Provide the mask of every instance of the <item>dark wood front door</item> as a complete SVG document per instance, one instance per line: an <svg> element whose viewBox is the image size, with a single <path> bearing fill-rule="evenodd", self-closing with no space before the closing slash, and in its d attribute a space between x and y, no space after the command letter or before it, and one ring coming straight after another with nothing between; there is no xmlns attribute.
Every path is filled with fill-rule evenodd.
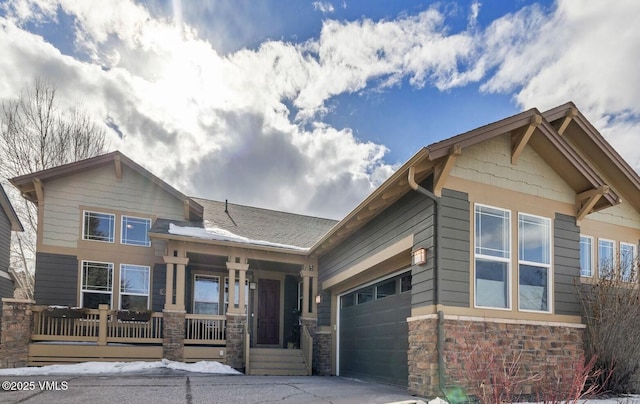
<svg viewBox="0 0 640 404"><path fill-rule="evenodd" d="M258 306L257 339L257 344L279 344L279 330L280 308L280 280L259 279L258 284Z"/></svg>

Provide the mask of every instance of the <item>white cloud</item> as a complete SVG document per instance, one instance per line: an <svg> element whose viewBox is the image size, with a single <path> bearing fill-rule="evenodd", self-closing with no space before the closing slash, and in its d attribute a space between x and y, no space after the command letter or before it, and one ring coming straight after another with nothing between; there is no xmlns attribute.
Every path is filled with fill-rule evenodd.
<svg viewBox="0 0 640 404"><path fill-rule="evenodd" d="M329 13L333 13L335 10L333 5L329 2L314 1L312 4L313 4L314 9L319 11L325 14Z"/></svg>

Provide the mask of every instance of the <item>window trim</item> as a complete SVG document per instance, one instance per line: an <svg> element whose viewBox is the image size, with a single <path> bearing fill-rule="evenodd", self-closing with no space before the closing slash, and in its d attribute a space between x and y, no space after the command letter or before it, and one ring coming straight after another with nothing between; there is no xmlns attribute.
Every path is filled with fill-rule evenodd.
<svg viewBox="0 0 640 404"><path fill-rule="evenodd" d="M600 254L600 242L606 242L611 243L612 247L611 249L612 259L611 265L612 267L612 272L614 272L617 264L616 259L616 241L611 239L602 238L598 238L598 251L597 258L598 272L598 278L603 278L605 274L602 273L602 258ZM614 275L614 273L611 274Z"/></svg>
<svg viewBox="0 0 640 404"><path fill-rule="evenodd" d="M634 269L636 269L634 264L637 260L638 254L637 250L637 245L632 243L624 242L620 241L619 244L619 249L620 271L620 279L625 282L629 282L633 279L633 280L637 281L637 273L635 279L631 277L633 277L633 273ZM631 265L631 273L629 279L624 279L622 272L622 260L623 258L622 253L622 249L623 245L626 246L630 246L632 249L632 256L633 254Z"/></svg>
<svg viewBox="0 0 640 404"><path fill-rule="evenodd" d="M131 296L147 296L147 311L150 306L150 298L152 286L151 285L151 270L150 266L133 264L121 263L119 267L120 267L119 279L120 283L118 301L119 299L119 309L122 309L122 298L124 295ZM123 267L128 267L132 267L143 268L147 270L147 294L137 293L125 292L122 288L123 271Z"/></svg>
<svg viewBox="0 0 640 404"><path fill-rule="evenodd" d="M513 249L512 244L512 226L513 226L511 210L485 204L478 203L474 203L474 207L472 212L473 234L473 269L473 290L474 294L473 299L474 308L507 311L512 311L513 289L513 275L512 262L513 256L512 251ZM508 213L508 250L508 258L503 258L476 253L477 231L476 216L478 207L484 207L499 210ZM477 301L478 296L477 289L477 265L476 263L478 258L489 261L502 262L507 264L507 286L506 307L496 307L479 305Z"/></svg>
<svg viewBox="0 0 640 404"><path fill-rule="evenodd" d="M110 262L99 261L93 260L82 260L80 266L80 302L79 306L84 308L84 293L86 292L90 293L109 294L110 296L110 300L109 307L112 308L113 306L113 297L114 289L113 291L114 275L114 263ZM84 272L85 267L85 263L89 263L106 264L110 266L111 272L111 288L110 292L101 291L89 289L85 289L84 285L85 276Z"/></svg>
<svg viewBox="0 0 640 404"><path fill-rule="evenodd" d="M123 214L120 221L121 225L120 228L120 244L130 246L142 247L149 248L151 245L151 241L149 237L148 232L150 229L153 221L149 218L135 216ZM125 233L125 227L126 229L125 220L126 218L131 219L135 219L143 221L148 222L148 226L146 235L146 239L147 239L145 244L138 244L127 242L126 243L124 239Z"/></svg>
<svg viewBox="0 0 640 404"><path fill-rule="evenodd" d="M594 236L585 235L581 234L579 244L580 250L583 244L582 241L583 238L590 240L590 249L589 253L590 265L589 264L590 275L582 275L582 262L580 262L580 276L583 278L592 278L595 276L594 265L595 258L594 240ZM581 250L580 253L581 256Z"/></svg>
<svg viewBox="0 0 640 404"><path fill-rule="evenodd" d="M214 275L197 273L193 275L193 287L192 292L193 290L192 303L192 313L196 314L196 302L201 302L196 300L196 294L195 290L196 286L196 281L198 277L202 277L206 278L217 279L218 283L218 297L217 302L218 306L217 315L220 315L221 306L220 303L220 275ZM205 303L214 303L213 301L209 302L203 301Z"/></svg>
<svg viewBox="0 0 640 404"><path fill-rule="evenodd" d="M90 210L83 210L81 223L82 225L81 234L82 232L82 240L87 241L92 241L106 243L115 244L116 234L116 216L114 213L110 213L98 211ZM85 226L85 221L87 217L87 214L97 214L104 215L112 217L112 230L111 228L112 233L110 239L112 240L102 240L90 238L89 239L88 234L85 234L86 224Z"/></svg>
<svg viewBox="0 0 640 404"><path fill-rule="evenodd" d="M518 245L517 258L518 272L517 274L518 280L517 284L518 288L518 311L520 312L543 313L548 314L553 312L553 278L552 273L554 265L553 236L553 221L551 218L530 214L523 212L518 212L518 235L517 233ZM520 256L520 238L521 234L520 229L520 220L522 216L527 216L543 220L548 223L549 260L549 264L522 260ZM520 266L522 265L544 268L547 270L547 310L542 310L522 309L520 306Z"/></svg>

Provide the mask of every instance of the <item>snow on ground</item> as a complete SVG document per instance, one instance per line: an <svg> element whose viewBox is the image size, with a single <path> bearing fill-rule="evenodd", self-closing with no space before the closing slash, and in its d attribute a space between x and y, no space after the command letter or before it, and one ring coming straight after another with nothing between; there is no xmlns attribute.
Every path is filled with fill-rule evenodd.
<svg viewBox="0 0 640 404"><path fill-rule="evenodd" d="M307 251L307 248L261 240L255 240L242 236L238 235L227 230L215 227L208 227L204 228L196 227L188 227L180 226L170 223L169 226L169 234L188 236L202 239L237 242L239 243L274 247L292 249L302 251Z"/></svg>
<svg viewBox="0 0 640 404"><path fill-rule="evenodd" d="M133 362L88 362L76 364L60 365L52 365L40 367L30 367L7 369L0 369L0 375L9 376L59 375L77 374L82 375L112 374L131 373L154 369L171 369L198 373L219 374L242 374L231 367L212 361L203 361L195 363L189 363L177 362L164 359L163 360L154 362L145 362L141 361Z"/></svg>

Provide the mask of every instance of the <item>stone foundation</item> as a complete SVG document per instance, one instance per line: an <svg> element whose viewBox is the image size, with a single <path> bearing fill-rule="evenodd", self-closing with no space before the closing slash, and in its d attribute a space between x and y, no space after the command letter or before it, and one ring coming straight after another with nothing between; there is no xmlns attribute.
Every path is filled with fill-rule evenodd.
<svg viewBox="0 0 640 404"><path fill-rule="evenodd" d="M509 321L505 320L498 322L485 319L472 320L444 319L444 347L445 375L444 386L461 388L471 395L478 395L482 384L488 389L496 375L504 372L505 364L514 366L510 378L517 383L517 394L533 394L545 391L551 391L567 384L574 373L574 367L584 360L583 341L584 328L580 325ZM408 356L410 393L429 397L442 395L438 384L437 319L429 317L409 322L409 347Z"/></svg>
<svg viewBox="0 0 640 404"><path fill-rule="evenodd" d="M332 334L331 330L324 330L322 326L321 328L317 330L314 339L314 369L314 373L324 376L328 376L332 374L331 358L332 340Z"/></svg>
<svg viewBox="0 0 640 404"><path fill-rule="evenodd" d="M32 307L35 302L28 300L24 300L7 298L3 298L2 317L2 328L0 338L0 368L14 368L27 366L28 362L28 352L33 322Z"/></svg>
<svg viewBox="0 0 640 404"><path fill-rule="evenodd" d="M185 311L163 311L163 357L170 360L184 362L184 357L185 324Z"/></svg>
<svg viewBox="0 0 640 404"><path fill-rule="evenodd" d="M226 330L226 343L227 353L226 364L240 371L244 370L244 325L246 321L246 315L242 314L233 314L227 313Z"/></svg>

